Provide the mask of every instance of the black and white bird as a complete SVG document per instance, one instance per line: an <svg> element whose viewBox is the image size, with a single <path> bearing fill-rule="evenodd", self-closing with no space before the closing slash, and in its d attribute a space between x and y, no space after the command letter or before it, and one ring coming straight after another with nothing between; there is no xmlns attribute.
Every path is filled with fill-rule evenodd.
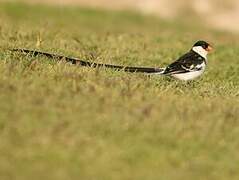
<svg viewBox="0 0 239 180"><path fill-rule="evenodd" d="M205 70L207 63L207 56L209 52L213 49L211 45L208 43L204 41L197 41L193 46L191 50L182 56L177 60L171 64L166 67L161 73L163 75L168 75L180 80L189 81L187 80L192 80L202 75Z"/></svg>
<svg viewBox="0 0 239 180"><path fill-rule="evenodd" d="M165 68L142 67L133 67L117 65L106 64L102 64L83 60L77 58L73 58L49 53L32 50L24 49L14 49L10 51L15 51L30 54L34 56L42 55L52 59L63 59L66 61L76 65L85 66L94 68L101 67L109 68L117 70L122 70L126 72L137 73L144 73L154 75L163 75L172 77L181 80L186 81L193 80L202 75L205 70L207 63L207 56L209 52L213 49L211 45L205 41L197 41L193 46L190 51L185 54L178 59L174 62Z"/></svg>

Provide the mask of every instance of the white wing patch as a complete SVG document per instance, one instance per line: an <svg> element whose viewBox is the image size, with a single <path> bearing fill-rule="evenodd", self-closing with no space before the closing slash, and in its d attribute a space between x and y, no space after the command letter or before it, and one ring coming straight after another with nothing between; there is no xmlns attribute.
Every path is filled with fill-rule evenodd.
<svg viewBox="0 0 239 180"><path fill-rule="evenodd" d="M205 63L204 61L202 64L199 64L195 66L195 69L198 70L205 69L206 64Z"/></svg>
<svg viewBox="0 0 239 180"><path fill-rule="evenodd" d="M195 66L193 63L189 68L188 68L182 65L180 66L187 71L192 72L200 70L204 68L205 67L205 63L204 62L201 64L199 64Z"/></svg>
<svg viewBox="0 0 239 180"><path fill-rule="evenodd" d="M173 74L172 76L177 79L186 81L195 79L196 78L202 75L205 69L206 65L203 61L203 63L196 66L192 69L189 69L192 67L188 68L187 67L186 70L190 71L185 73ZM184 68L185 70L185 67L183 67Z"/></svg>

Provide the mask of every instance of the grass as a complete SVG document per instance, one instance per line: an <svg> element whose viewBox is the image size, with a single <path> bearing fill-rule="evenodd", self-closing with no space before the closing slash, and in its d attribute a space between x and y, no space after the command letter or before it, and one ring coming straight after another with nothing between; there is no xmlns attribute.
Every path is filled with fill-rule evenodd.
<svg viewBox="0 0 239 180"><path fill-rule="evenodd" d="M0 178L6 180L19 179L17 180L36 179L63 180L68 179L103 180L107 179L118 180L126 179L149 180L168 179L189 180L194 179L223 180L239 178L238 166L239 162L238 148L239 124L239 70L238 57L239 51L238 36L223 32L219 32L205 27L198 21L176 21L166 22L151 16L145 17L132 12L112 12L100 10L90 10L86 8L33 6L21 4L7 4L2 3L0 7L0 142ZM162 66L169 63L190 48L197 39L205 39L214 43L216 51L209 56L208 69L203 77L192 83L188 84L174 80L161 77L148 77L141 74L131 74L103 69L92 69L73 66L62 62L55 62L43 57L37 58L10 53L7 49L17 47L36 49L88 59L99 62L129 65L154 66Z"/></svg>

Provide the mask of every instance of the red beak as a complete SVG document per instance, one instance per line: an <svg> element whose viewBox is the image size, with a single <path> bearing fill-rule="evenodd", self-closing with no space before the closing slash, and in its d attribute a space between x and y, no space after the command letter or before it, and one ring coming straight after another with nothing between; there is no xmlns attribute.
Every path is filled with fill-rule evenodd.
<svg viewBox="0 0 239 180"><path fill-rule="evenodd" d="M213 47L209 45L206 49L209 53L210 52L213 50Z"/></svg>

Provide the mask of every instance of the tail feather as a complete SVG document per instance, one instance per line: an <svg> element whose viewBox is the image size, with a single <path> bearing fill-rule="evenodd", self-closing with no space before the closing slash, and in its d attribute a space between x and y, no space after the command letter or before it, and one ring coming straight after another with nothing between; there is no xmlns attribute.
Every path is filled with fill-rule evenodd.
<svg viewBox="0 0 239 180"><path fill-rule="evenodd" d="M64 60L73 64L83 66L96 68L99 67L103 67L118 70L122 70L126 72L139 73L158 74L163 74L163 73L165 69L163 68L142 67L134 67L117 65L105 64L97 63L83 60L76 58L67 57L67 56L58 55L50 53L42 52L33 50L23 49L13 49L10 51L19 52L20 52L28 54L32 54L33 56L37 56L41 55L47 57L51 59L60 59L58 60L64 59Z"/></svg>

